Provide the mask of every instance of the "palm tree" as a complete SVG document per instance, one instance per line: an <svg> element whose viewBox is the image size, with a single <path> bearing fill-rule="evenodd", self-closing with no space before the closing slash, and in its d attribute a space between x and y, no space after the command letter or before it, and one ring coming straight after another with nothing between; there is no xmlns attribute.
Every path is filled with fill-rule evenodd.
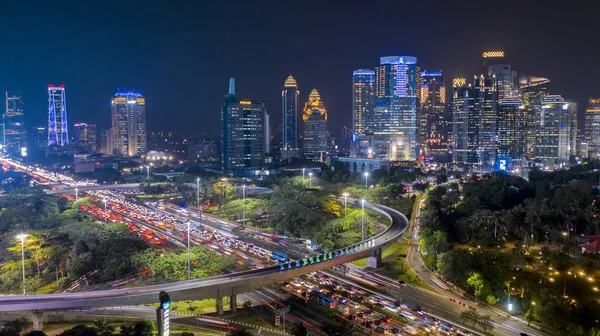
<svg viewBox="0 0 600 336"><path fill-rule="evenodd" d="M515 242L515 247L511 249L511 255L520 262L521 258L525 255L525 250L520 242Z"/></svg>

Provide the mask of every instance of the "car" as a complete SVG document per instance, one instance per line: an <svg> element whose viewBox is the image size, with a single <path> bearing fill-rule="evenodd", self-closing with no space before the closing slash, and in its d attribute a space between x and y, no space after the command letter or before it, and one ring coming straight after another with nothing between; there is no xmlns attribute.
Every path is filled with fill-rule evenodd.
<svg viewBox="0 0 600 336"><path fill-rule="evenodd" d="M283 285L284 287L288 288L292 285L288 282L284 282Z"/></svg>
<svg viewBox="0 0 600 336"><path fill-rule="evenodd" d="M417 317L409 312L405 311L401 311L400 313L399 311L399 315L410 320L415 320L416 318Z"/></svg>
<svg viewBox="0 0 600 336"><path fill-rule="evenodd" d="M375 330L376 333L379 333L384 334L386 332L386 328L382 327L383 326L378 326Z"/></svg>

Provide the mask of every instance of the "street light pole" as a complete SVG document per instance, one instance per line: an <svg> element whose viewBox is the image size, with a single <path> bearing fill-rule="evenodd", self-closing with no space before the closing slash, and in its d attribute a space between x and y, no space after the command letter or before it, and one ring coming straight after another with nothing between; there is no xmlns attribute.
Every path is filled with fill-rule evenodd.
<svg viewBox="0 0 600 336"><path fill-rule="evenodd" d="M190 222L188 219L187 224L187 245L188 261L188 265L187 270L188 280L192 279L191 278L190 274L191 270L191 266L190 249Z"/></svg>
<svg viewBox="0 0 600 336"><path fill-rule="evenodd" d="M242 206L242 212L243 216L242 221L242 225L246 224L245 223L245 193L246 185L243 185L242 188L243 199Z"/></svg>
<svg viewBox="0 0 600 336"><path fill-rule="evenodd" d="M368 179L369 173L367 172L364 173L365 179L365 186L367 190L368 188Z"/></svg>
<svg viewBox="0 0 600 336"><path fill-rule="evenodd" d="M147 179L149 179L149 170L150 166L148 166L150 165L146 166L147 170Z"/></svg>
<svg viewBox="0 0 600 336"><path fill-rule="evenodd" d="M362 211L362 240L363 242L365 238L364 235L364 210L365 198L361 199Z"/></svg>
<svg viewBox="0 0 600 336"><path fill-rule="evenodd" d="M200 208L200 200L199 196L200 192L200 178L197 178L197 207Z"/></svg>
<svg viewBox="0 0 600 336"><path fill-rule="evenodd" d="M107 210L107 201L104 197L103 201L104 205L105 216L108 214L106 214ZM105 228L107 225L107 221L106 217L105 217L104 224Z"/></svg>
<svg viewBox="0 0 600 336"><path fill-rule="evenodd" d="M305 183L305 168L302 168L303 182L303 187Z"/></svg>
<svg viewBox="0 0 600 336"><path fill-rule="evenodd" d="M348 193L346 192L343 193L344 199L344 206L345 218L347 215L347 199Z"/></svg>
<svg viewBox="0 0 600 336"><path fill-rule="evenodd" d="M22 263L22 268L23 288L23 295L26 295L26 289L25 280L26 282L25 274L24 255L24 241L27 236L26 234L22 233L17 236L21 241Z"/></svg>
<svg viewBox="0 0 600 336"><path fill-rule="evenodd" d="M78 189L79 188L75 187L75 192L76 200L78 200Z"/></svg>
<svg viewBox="0 0 600 336"><path fill-rule="evenodd" d="M309 188L312 188L312 177L313 173L311 172L309 172Z"/></svg>

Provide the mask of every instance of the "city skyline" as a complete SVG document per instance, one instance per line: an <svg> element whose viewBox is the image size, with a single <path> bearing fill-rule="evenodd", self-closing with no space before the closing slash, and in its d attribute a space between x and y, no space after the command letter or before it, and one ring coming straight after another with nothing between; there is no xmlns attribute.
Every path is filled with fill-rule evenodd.
<svg viewBox="0 0 600 336"><path fill-rule="evenodd" d="M7 91L21 91L27 104L26 122L30 127L44 124L44 85L54 82L64 83L69 89L69 112L71 120L88 120L103 128L108 127L110 110L105 98L111 96L115 87L130 87L145 93L148 100L147 106L149 130L174 130L182 136L207 132L214 135L222 93L217 89L231 76L236 77L241 86L247 87L245 95L264 101L268 109L275 110L280 104L281 79L291 72L303 87L319 87L322 95L327 98L332 131L337 132L344 126L350 126L352 114L351 71L365 65L373 64L383 55L406 54L415 55L423 69L442 69L446 78L468 77L477 72L477 59L482 50L504 50L510 58L509 62L515 69L551 78L554 91L583 105L599 91L594 80L598 70L593 66L594 44L585 44L581 32L591 28L589 20L580 20L591 12L580 9L551 7L538 9L528 3L509 6L515 24L481 33L467 25L453 26L454 34L445 37L430 33L450 23L448 17L428 12L432 27L419 26L418 32L397 37L392 32L420 21L418 13L400 23L390 22L392 9L400 6L389 2L382 2L370 9L350 4L333 23L326 20L335 9L334 5L322 4L314 20L325 23L324 34L315 42L319 48L308 51L294 46L281 57L283 49L274 43L284 32L295 39L297 46L314 37L317 28L281 28L283 6L252 3L233 6L229 4L190 5L186 11L181 8L140 8L141 14L123 16L115 14L100 6L59 6L47 10L59 20L32 22L26 15L30 10L17 5L7 8L4 24L11 24L10 12L18 12L25 21L19 38L27 42L16 43L16 51L3 60L1 87ZM42 32L56 26L65 30L65 39L58 41L57 53L46 58L31 58L47 48L48 41ZM375 23L359 23L357 27L361 47L354 53L343 52L355 41L353 35L345 29L363 10L365 15L382 17ZM439 4L439 9L448 9L448 16L457 21L469 17L472 11L460 11L469 4ZM246 22L243 13L259 13L267 18L250 32L244 32L237 26ZM246 47L251 43L258 47L240 53L230 53L231 47L221 43L221 36L228 36L233 33L232 37ZM490 7L480 9L487 14L476 21L502 20L507 9ZM134 42L126 46L114 48L117 35L130 36ZM148 25L159 12L163 13L167 24L157 27ZM212 13L205 24L190 18L202 12ZM232 25L211 27L211 22L231 17ZM562 65L571 58L574 48L583 50L568 68ZM301 5L289 20L301 17L310 6ZM555 40L567 41L568 48L548 48ZM516 38L524 31L537 35L536 40ZM281 113L272 113L273 124L281 124ZM562 16L563 9L581 19L576 20ZM197 94L206 103L196 106L193 99ZM300 102L306 99L309 90L301 90ZM374 29L391 32L379 35L371 34ZM532 21L520 23L519 17L532 17ZM425 9L409 3L415 13ZM110 24L100 24L98 17L106 18ZM88 34L96 36L95 41L89 43ZM87 42L80 51L73 46ZM196 39L200 42L189 44L183 42ZM465 45L455 49L457 41ZM139 34L147 30L153 34ZM81 24L82 32L75 31ZM88 15L76 15L80 11Z"/></svg>

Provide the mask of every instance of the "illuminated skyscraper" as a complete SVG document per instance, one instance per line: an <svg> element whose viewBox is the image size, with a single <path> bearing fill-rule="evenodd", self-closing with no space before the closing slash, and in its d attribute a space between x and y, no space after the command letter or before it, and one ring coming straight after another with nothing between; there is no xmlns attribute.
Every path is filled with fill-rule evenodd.
<svg viewBox="0 0 600 336"><path fill-rule="evenodd" d="M94 153L98 150L97 143L97 129L95 124L79 122L74 123L74 141L76 146L88 153Z"/></svg>
<svg viewBox="0 0 600 336"><path fill-rule="evenodd" d="M599 159L600 157L600 99L596 98L591 98L588 103L588 107L585 114L585 139L587 143L588 152L590 158Z"/></svg>
<svg viewBox="0 0 600 336"><path fill-rule="evenodd" d="M359 69L353 71L353 108L352 106L353 116L352 133L355 137L360 134L363 134L368 123L367 121L372 117L375 80L375 71L367 69Z"/></svg>
<svg viewBox="0 0 600 336"><path fill-rule="evenodd" d="M48 111L48 146L58 145L59 146L64 146L69 144L67 116L65 89L64 85L56 86L50 84L48 87L49 104Z"/></svg>
<svg viewBox="0 0 600 336"><path fill-rule="evenodd" d="M446 97L446 90L442 74L442 71L431 72L423 71L421 74L421 84L420 109L418 121L419 137L419 143L423 152L429 156L439 156L448 152L448 128L449 124L448 119L445 113Z"/></svg>
<svg viewBox="0 0 600 336"><path fill-rule="evenodd" d="M222 106L221 115L222 137L222 159L224 172L238 173L244 174L251 170L261 169L265 162L265 153L268 151L266 137L268 137L268 124L265 103L261 101L254 101L238 98L235 94L235 81L231 77L229 88L229 94L225 96Z"/></svg>
<svg viewBox="0 0 600 336"><path fill-rule="evenodd" d="M528 159L534 159L536 155L536 138L540 131L542 116L542 111L543 102L550 92L550 81L548 78L525 76L521 76L520 80L521 100L523 106L525 110L525 126L524 147L525 153Z"/></svg>
<svg viewBox="0 0 600 336"><path fill-rule="evenodd" d="M324 160L328 149L328 140L327 123L328 115L317 89L313 89L309 95L308 101L305 104L303 112L304 131L303 135L304 145L304 153L306 157L315 160Z"/></svg>
<svg viewBox="0 0 600 336"><path fill-rule="evenodd" d="M282 92L282 142L281 155L282 159L288 159L294 157L300 157L298 125L299 115L298 116L299 102L299 92L296 80L291 75L285 80Z"/></svg>
<svg viewBox="0 0 600 336"><path fill-rule="evenodd" d="M511 65L507 63L503 51L489 51L482 54L482 74L487 78L496 77L498 92L498 99L516 99L519 95L519 76L518 72L511 69Z"/></svg>
<svg viewBox="0 0 600 336"><path fill-rule="evenodd" d="M145 99L141 93L131 90L119 89L115 94L111 101L112 111L112 127L111 134L112 138L113 154L117 155L130 156L144 155L147 151L147 139L146 122Z"/></svg>
<svg viewBox="0 0 600 336"><path fill-rule="evenodd" d="M23 102L21 93L12 93L6 92L5 111L3 115L3 146L6 153L12 156L27 156L26 137L26 133L24 123L24 117Z"/></svg>
<svg viewBox="0 0 600 336"><path fill-rule="evenodd" d="M509 98L502 99L498 103L498 155L499 165L505 170L510 168L523 166L525 162L525 135L526 137L525 109L518 97L513 99Z"/></svg>
<svg viewBox="0 0 600 336"><path fill-rule="evenodd" d="M380 64L376 69L375 98L373 117L367 123L367 128L373 131L373 153L375 157L404 161L415 161L417 157L417 112L419 107L420 91L420 73L416 57L408 56L388 56L380 58Z"/></svg>
<svg viewBox="0 0 600 336"><path fill-rule="evenodd" d="M543 166L549 168L562 167L569 163L570 155L576 155L577 110L577 104L572 102L565 101L560 95L547 95L543 101L539 131L536 138L535 159L540 162Z"/></svg>
<svg viewBox="0 0 600 336"><path fill-rule="evenodd" d="M483 76L474 76L474 85L454 86L452 107L453 119L453 162L472 165L480 170L490 171L496 163L497 147L497 90L495 77L487 79Z"/></svg>

